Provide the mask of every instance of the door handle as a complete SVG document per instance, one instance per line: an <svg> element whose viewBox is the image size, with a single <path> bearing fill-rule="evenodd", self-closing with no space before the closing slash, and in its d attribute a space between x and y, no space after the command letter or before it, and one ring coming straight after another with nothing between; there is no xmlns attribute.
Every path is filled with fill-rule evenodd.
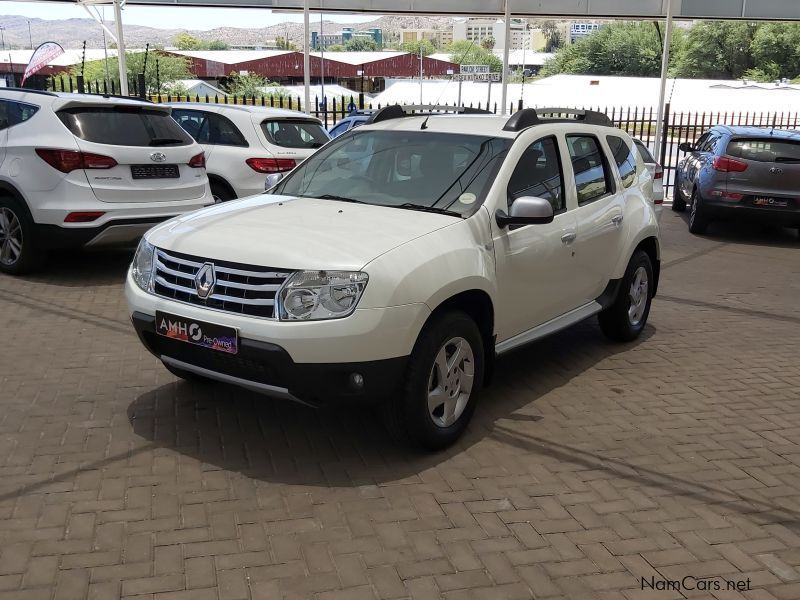
<svg viewBox="0 0 800 600"><path fill-rule="evenodd" d="M620 225L624 219L623 215L619 214L621 215L616 215L612 217L611 222L615 225Z"/></svg>
<svg viewBox="0 0 800 600"><path fill-rule="evenodd" d="M564 233L561 237L561 240L563 244L568 245L575 241L576 237L576 232L572 231Z"/></svg>

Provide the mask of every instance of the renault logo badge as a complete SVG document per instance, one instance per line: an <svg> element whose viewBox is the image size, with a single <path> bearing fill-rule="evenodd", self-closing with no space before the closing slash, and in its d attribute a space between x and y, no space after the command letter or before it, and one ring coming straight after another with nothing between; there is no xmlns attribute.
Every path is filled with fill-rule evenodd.
<svg viewBox="0 0 800 600"><path fill-rule="evenodd" d="M150 156L151 160L155 162L165 162L166 160L166 155L162 152L154 152L150 154Z"/></svg>
<svg viewBox="0 0 800 600"><path fill-rule="evenodd" d="M196 274L194 279L196 291L199 298L206 299L210 296L213 291L216 281L214 265L211 263L205 263Z"/></svg>

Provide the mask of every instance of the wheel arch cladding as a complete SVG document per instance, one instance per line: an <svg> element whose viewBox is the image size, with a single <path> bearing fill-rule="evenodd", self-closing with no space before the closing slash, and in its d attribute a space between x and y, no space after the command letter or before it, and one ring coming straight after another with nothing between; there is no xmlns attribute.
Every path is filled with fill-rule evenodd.
<svg viewBox="0 0 800 600"><path fill-rule="evenodd" d="M656 296L660 275L660 249L658 241L655 237L648 237L639 242L639 243L634 250L634 253L639 250L644 251L650 259L652 267L654 279L654 284L652 290L652 296Z"/></svg>
<svg viewBox="0 0 800 600"><path fill-rule="evenodd" d="M423 326L423 330L439 316L451 310L460 310L470 316L476 324L481 334L484 352L484 385L490 383L493 371L495 353L494 348L494 309L492 299L486 291L478 289L471 289L454 294L440 303L434 308Z"/></svg>

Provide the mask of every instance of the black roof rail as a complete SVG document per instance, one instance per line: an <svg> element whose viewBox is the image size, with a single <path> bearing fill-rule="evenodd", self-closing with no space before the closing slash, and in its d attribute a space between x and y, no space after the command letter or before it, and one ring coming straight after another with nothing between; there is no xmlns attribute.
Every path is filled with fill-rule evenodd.
<svg viewBox="0 0 800 600"><path fill-rule="evenodd" d="M509 119L502 129L506 131L519 131L535 125L556 122L578 122L586 124L606 126L613 126L611 119L605 114L597 111L557 107L551 108L541 108L537 109L529 108L518 111Z"/></svg>
<svg viewBox="0 0 800 600"><path fill-rule="evenodd" d="M0 89L0 91L8 91L24 93L36 94L50 96L57 96L56 93L44 90L30 89L26 88L10 87L4 87Z"/></svg>
<svg viewBox="0 0 800 600"><path fill-rule="evenodd" d="M394 119L415 116L427 116L441 114L483 114L490 115L494 113L487 110L468 107L458 107L443 105L399 105L395 104L380 109L373 113L367 123L369 124Z"/></svg>

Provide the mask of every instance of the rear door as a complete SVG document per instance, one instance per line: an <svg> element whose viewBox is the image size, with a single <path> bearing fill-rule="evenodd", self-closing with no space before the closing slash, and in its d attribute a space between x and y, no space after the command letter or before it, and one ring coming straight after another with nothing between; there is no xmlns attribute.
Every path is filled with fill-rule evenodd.
<svg viewBox="0 0 800 600"><path fill-rule="evenodd" d="M797 140L769 138L734 138L728 143L726 154L735 159L741 166L729 170L726 177L727 191L744 194L744 202L765 206L797 208L796 203L800 203L800 135Z"/></svg>
<svg viewBox="0 0 800 600"><path fill-rule="evenodd" d="M57 111L58 118L74 135L81 152L112 158L115 163L110 167L86 169L87 179L98 199L107 202L133 202L180 201L200 198L205 194L207 185L205 169L190 166L190 162L202 151L194 141L170 116L169 110L162 107L131 104L110 104L96 105L81 103L71 103Z"/></svg>

